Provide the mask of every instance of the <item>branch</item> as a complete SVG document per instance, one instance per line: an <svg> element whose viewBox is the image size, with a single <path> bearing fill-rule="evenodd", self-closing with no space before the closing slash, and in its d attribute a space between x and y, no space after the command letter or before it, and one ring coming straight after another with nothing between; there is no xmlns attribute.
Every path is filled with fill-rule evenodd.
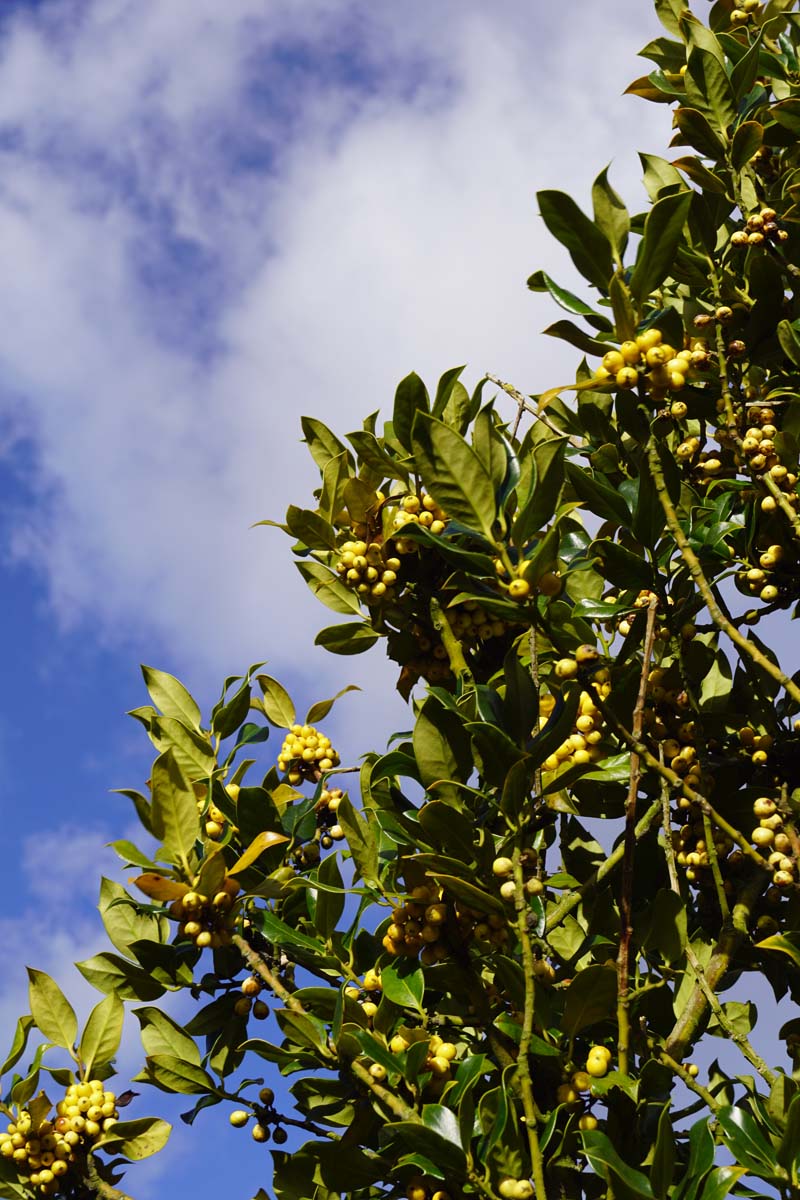
<svg viewBox="0 0 800 1200"><path fill-rule="evenodd" d="M633 905L634 864L636 841L636 807L640 777L640 756L635 750L631 753L629 786L625 812L625 827L623 853L623 872L620 903L621 930L617 964L618 986L617 1014L618 1020L618 1052L619 1070L623 1075L628 1075L630 1035L629 1004L630 948L633 931L632 909ZM649 602L638 693L633 713L632 733L637 742L641 740L642 727L650 662L654 643L657 597L653 595Z"/></svg>
<svg viewBox="0 0 800 1200"><path fill-rule="evenodd" d="M714 994L730 967L742 945L749 939L748 925L752 910L767 883L767 876L759 873L754 875L742 890L733 911L731 921L722 931L705 971L701 971L694 989L667 1040L665 1051L677 1060L682 1059L694 1041L710 1007L709 994Z"/></svg>
<svg viewBox="0 0 800 1200"><path fill-rule="evenodd" d="M103 1200L133 1200L129 1195L106 1181L100 1176L94 1157L90 1152L83 1163L82 1182L87 1191Z"/></svg>
<svg viewBox="0 0 800 1200"><path fill-rule="evenodd" d="M520 941L525 987L523 1016L517 1063L517 1067L526 1126L536 1200L546 1200L546 1192L542 1154L538 1138L537 1123L539 1115L534 1097L529 1054L534 1018L534 959L528 924L528 906L526 902L525 884L520 854L519 838L513 854L517 930Z"/></svg>
<svg viewBox="0 0 800 1200"><path fill-rule="evenodd" d="M686 566L703 598L709 613L716 626L728 635L731 641L779 684L800 705L800 687L737 629L725 616L718 605L712 589L682 527L675 508L669 496L655 440L652 436L647 445L647 454L651 475L664 512L666 522L680 550Z"/></svg>

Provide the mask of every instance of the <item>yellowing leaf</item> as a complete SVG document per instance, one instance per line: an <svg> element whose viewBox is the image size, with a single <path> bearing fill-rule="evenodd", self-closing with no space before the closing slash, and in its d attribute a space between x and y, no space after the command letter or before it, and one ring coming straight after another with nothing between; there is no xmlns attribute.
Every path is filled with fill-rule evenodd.
<svg viewBox="0 0 800 1200"><path fill-rule="evenodd" d="M262 853L273 846L290 840L284 835L274 831L262 831L253 840L247 849L228 872L229 875L234 875L244 870L255 862Z"/></svg>
<svg viewBox="0 0 800 1200"><path fill-rule="evenodd" d="M189 885L165 878L155 873L149 872L130 879L129 881L151 899L162 901L178 899L190 891Z"/></svg>

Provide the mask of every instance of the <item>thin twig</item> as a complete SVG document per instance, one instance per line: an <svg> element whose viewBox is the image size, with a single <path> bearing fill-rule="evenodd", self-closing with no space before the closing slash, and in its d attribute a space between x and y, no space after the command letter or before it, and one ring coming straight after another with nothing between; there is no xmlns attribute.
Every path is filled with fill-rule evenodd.
<svg viewBox="0 0 800 1200"><path fill-rule="evenodd" d="M512 385L502 380L494 374L487 372L485 378L498 386L512 398L518 406L518 412L512 435L515 437L523 411L528 413L543 424L558 437L567 436L550 419L547 415L534 406L530 404L528 399L517 389ZM584 440L576 437L570 437L570 444L581 448L585 444Z"/></svg>

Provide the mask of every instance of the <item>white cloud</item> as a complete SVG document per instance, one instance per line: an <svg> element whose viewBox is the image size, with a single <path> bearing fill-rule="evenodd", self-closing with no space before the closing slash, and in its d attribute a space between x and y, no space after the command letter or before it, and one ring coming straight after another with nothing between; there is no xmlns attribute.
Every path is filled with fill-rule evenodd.
<svg viewBox="0 0 800 1200"><path fill-rule="evenodd" d="M575 355L537 333L554 315L548 303L524 291L527 272L542 264L568 284L575 278L565 252L550 242L534 210L537 187L565 187L586 203L591 178L622 145L614 182L638 203L633 138L657 147L667 139L665 112L617 95L636 69L632 54L651 28L632 2L610 12L568 4L533 21L528 6L509 4L501 13L473 3L405 6L263 5L254 0L115 3L49 6L9 30L0 71L0 103L10 130L0 205L0 236L9 266L0 296L4 368L14 390L5 403L36 446L35 503L17 522L11 553L45 573L58 618L113 644L160 638L174 668L189 665L205 679L269 654L276 673L292 671L316 694L329 692L339 678L375 678L375 660L342 662L306 649L326 614L304 593L279 533L247 528L261 516L280 517L287 501L308 502L314 479L299 437L299 414L312 411L342 432L379 405L386 414L397 379L414 367L433 384L440 370L467 360L472 382L488 368L531 390L571 375Z"/></svg>

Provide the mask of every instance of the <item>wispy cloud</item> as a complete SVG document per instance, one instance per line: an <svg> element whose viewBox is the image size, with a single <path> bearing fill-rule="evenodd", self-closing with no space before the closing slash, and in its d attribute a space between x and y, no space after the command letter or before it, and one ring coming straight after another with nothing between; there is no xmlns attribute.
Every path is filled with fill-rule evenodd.
<svg viewBox="0 0 800 1200"><path fill-rule="evenodd" d="M643 30L639 5L630 1L610 12L570 4L534 20L528 5L510 4L499 14L475 3L393 7L324 3L263 5L260 0L194 1L191 7L124 0L82 4L62 0L8 23L0 63L1 150L0 231L7 266L0 304L5 389L0 402L31 450L31 504L15 523L9 552L43 572L58 619L114 644L156 635L169 650L170 663L216 674L270 653L277 670L297 670L324 692L341 673L341 664L321 653L310 663L305 648L324 616L293 573L280 534L248 529L250 522L309 497L314 478L298 441L300 412L311 411L343 431L390 400L397 379L414 367L433 381L441 370L466 360L472 380L491 368L532 389L556 382L573 368L573 355L536 334L551 313L523 288L528 270L542 264L570 283L567 256L548 242L535 214L535 189L560 185L586 196L592 175L623 145L614 179L637 202L629 111L650 147L666 140L663 114L618 98ZM348 662L348 678L363 675L365 667Z"/></svg>

